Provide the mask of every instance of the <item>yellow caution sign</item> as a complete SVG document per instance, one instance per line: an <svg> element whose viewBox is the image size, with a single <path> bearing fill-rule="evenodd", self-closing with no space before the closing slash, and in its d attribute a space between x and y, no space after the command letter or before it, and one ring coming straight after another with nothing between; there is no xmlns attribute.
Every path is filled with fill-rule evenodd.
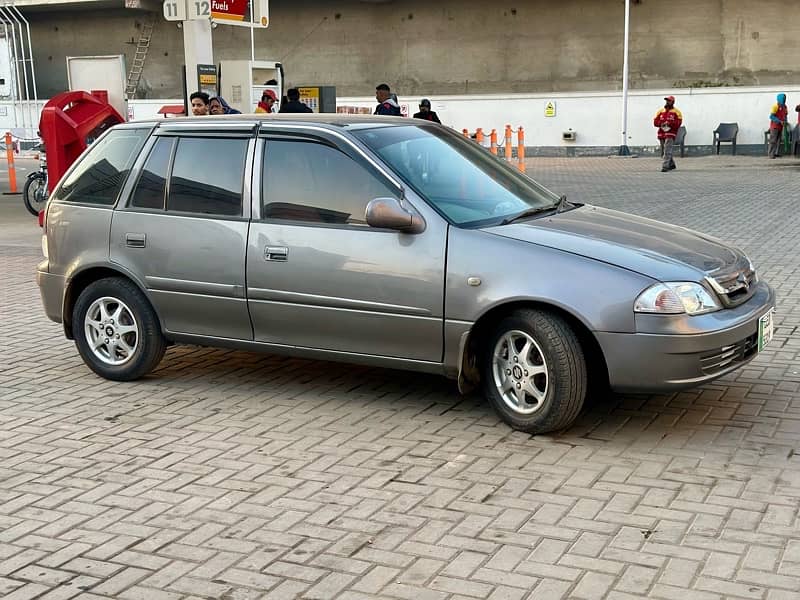
<svg viewBox="0 0 800 600"><path fill-rule="evenodd" d="M545 106L544 113L545 117L556 117L556 105L554 101L548 101Z"/></svg>

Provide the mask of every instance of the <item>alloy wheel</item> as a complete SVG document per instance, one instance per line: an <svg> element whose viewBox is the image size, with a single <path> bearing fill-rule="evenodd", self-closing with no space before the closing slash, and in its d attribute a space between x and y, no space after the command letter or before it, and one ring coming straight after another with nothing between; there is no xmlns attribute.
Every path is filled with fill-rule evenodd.
<svg viewBox="0 0 800 600"><path fill-rule="evenodd" d="M494 383L504 403L514 412L527 415L535 412L541 408L547 395L549 385L548 368L542 349L533 337L521 330L513 330L505 333L496 343L492 357L492 371Z"/></svg>
<svg viewBox="0 0 800 600"><path fill-rule="evenodd" d="M117 366L127 363L134 355L139 345L140 335L139 327L132 311L126 304L117 298L109 297L102 297L93 301L86 313L84 321L84 330L86 339L93 354L105 364Z"/></svg>

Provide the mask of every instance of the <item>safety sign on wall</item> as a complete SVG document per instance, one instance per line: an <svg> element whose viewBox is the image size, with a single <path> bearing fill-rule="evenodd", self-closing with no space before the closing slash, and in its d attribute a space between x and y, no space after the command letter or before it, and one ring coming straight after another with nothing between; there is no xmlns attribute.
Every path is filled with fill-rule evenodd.
<svg viewBox="0 0 800 600"><path fill-rule="evenodd" d="M545 105L544 113L545 117L556 117L556 105L555 101L548 101Z"/></svg>
<svg viewBox="0 0 800 600"><path fill-rule="evenodd" d="M300 95L300 102L304 103L316 113L320 111L320 96L318 87L299 87L298 91Z"/></svg>

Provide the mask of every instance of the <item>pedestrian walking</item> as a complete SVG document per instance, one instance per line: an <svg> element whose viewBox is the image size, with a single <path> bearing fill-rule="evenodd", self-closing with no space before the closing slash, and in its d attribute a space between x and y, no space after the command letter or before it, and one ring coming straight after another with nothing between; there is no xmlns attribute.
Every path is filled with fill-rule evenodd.
<svg viewBox="0 0 800 600"><path fill-rule="evenodd" d="M378 104L375 109L374 115L402 116L399 104L392 96L390 88L388 84L383 83L376 86L376 97Z"/></svg>
<svg viewBox="0 0 800 600"><path fill-rule="evenodd" d="M441 123L441 122L438 116L435 112L431 110L431 103L429 99L425 98L420 101L419 106L420 111L414 114L413 117L430 121L437 123Z"/></svg>
<svg viewBox="0 0 800 600"><path fill-rule="evenodd" d="M667 172L676 169L676 167L673 156L674 143L680 127L682 123L682 114L675 106L675 96L668 96L664 98L665 102L664 107L659 109L654 118L653 125L658 128L657 136L661 147L662 163L661 172Z"/></svg>
<svg viewBox="0 0 800 600"><path fill-rule="evenodd" d="M780 149L784 127L787 126L788 110L786 103L786 94L780 93L776 97L777 103L771 108L769 119L769 138L768 155L770 159L774 159L780 156Z"/></svg>
<svg viewBox="0 0 800 600"><path fill-rule="evenodd" d="M312 113L313 111L308 105L300 101L300 94L298 88L290 88L287 92L288 101L281 106L280 111L282 113Z"/></svg>

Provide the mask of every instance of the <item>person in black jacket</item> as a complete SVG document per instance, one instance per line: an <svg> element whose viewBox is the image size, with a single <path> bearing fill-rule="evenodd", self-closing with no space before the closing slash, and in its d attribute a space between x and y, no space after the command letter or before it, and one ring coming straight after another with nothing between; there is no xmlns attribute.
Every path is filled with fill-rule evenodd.
<svg viewBox="0 0 800 600"><path fill-rule="evenodd" d="M431 104L430 100L426 99L422 99L419 105L420 112L414 114L413 117L422 119L438 123L442 123L441 122L438 116L435 112L431 110Z"/></svg>
<svg viewBox="0 0 800 600"><path fill-rule="evenodd" d="M296 88L290 88L287 92L288 101L280 107L280 113L312 113L313 111L309 106L299 100L300 96L299 90Z"/></svg>
<svg viewBox="0 0 800 600"><path fill-rule="evenodd" d="M402 116L401 110L399 104L393 95L388 84L383 83L376 86L376 100L379 102L374 111L374 115Z"/></svg>

